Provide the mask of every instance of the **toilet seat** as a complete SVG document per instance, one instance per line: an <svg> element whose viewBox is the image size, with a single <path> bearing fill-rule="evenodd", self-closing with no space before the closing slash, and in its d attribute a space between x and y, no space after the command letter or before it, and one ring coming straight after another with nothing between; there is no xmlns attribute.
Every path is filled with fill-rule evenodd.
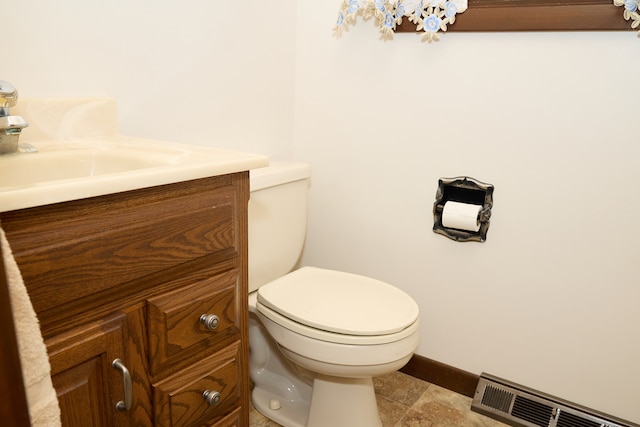
<svg viewBox="0 0 640 427"><path fill-rule="evenodd" d="M410 335L418 328L418 306L409 295L389 284L363 276L312 267L304 267L260 287L257 293L257 310L266 317L286 328L311 338L329 342L358 345L370 345L394 342Z"/></svg>

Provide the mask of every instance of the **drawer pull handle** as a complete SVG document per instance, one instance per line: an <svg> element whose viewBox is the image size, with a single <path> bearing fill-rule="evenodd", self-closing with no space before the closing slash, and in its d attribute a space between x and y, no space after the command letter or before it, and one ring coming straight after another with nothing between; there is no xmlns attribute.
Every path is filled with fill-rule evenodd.
<svg viewBox="0 0 640 427"><path fill-rule="evenodd" d="M203 397L207 404L211 406L215 406L219 404L221 400L221 396L220 392L207 390L203 392Z"/></svg>
<svg viewBox="0 0 640 427"><path fill-rule="evenodd" d="M213 331L218 328L219 322L219 317L213 314L202 314L199 319L201 324L203 324L208 330Z"/></svg>
<svg viewBox="0 0 640 427"><path fill-rule="evenodd" d="M122 372L123 377L124 391L125 401L118 401L115 406L116 411L123 411L130 410L132 405L133 396L132 387L132 380L129 371L124 364L119 358L113 359L112 366L113 368L118 370Z"/></svg>

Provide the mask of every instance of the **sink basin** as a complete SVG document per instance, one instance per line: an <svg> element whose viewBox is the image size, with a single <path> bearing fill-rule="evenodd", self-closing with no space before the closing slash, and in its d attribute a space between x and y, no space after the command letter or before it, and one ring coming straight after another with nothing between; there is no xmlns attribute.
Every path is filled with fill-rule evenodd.
<svg viewBox="0 0 640 427"><path fill-rule="evenodd" d="M2 176L0 180L0 191L15 187L22 187L37 184L42 184L62 180L89 178L101 175L136 171L137 170L162 166L170 163L169 159L149 158L138 150L112 149L95 149L88 148L63 151L57 151L29 154L15 155L0 159L0 165L2 169Z"/></svg>
<svg viewBox="0 0 640 427"><path fill-rule="evenodd" d="M53 141L31 142L39 151L34 153L0 156L0 211L7 211L119 192L259 168L268 164L268 158L264 156L183 144L179 144L136 138L118 137L112 140L70 141Z"/></svg>

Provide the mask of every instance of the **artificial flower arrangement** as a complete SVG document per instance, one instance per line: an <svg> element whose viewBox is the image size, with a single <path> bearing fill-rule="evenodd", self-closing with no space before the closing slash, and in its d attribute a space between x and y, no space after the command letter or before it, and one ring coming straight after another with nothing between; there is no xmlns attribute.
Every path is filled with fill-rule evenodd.
<svg viewBox="0 0 640 427"><path fill-rule="evenodd" d="M467 0L450 0L446 1L438 0L342 0L335 29L338 34L356 22L358 16L362 16L366 20L374 18L380 30L383 38L391 38L397 25L401 24L403 17L417 25L416 31L423 32L422 40L430 42L439 40L438 31L447 31L447 26L455 22L456 14L464 12L467 8L468 4Z"/></svg>
<svg viewBox="0 0 640 427"><path fill-rule="evenodd" d="M624 20L631 21L631 28L636 29L640 28L640 13L638 12L640 7L640 0L614 0L613 2L616 7L624 6L624 10L623 14ZM638 31L638 37L640 37L640 31Z"/></svg>
<svg viewBox="0 0 640 427"><path fill-rule="evenodd" d="M406 18L417 26L415 31L422 32L422 40L430 42L439 40L438 31L446 32L449 25L455 22L457 14L464 12L468 7L468 0L342 0L334 30L339 35L351 25L355 23L358 16L362 16L365 20L374 19L379 28L383 39L388 39L393 37L396 26L401 24L403 19ZM640 28L640 0L612 0L615 6L624 7L623 18L631 23L631 28L636 29ZM637 36L640 37L640 30Z"/></svg>

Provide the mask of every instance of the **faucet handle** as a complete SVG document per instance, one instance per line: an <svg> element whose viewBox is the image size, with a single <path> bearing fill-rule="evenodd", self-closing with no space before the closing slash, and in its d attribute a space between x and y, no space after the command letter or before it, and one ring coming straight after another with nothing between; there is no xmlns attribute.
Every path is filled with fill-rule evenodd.
<svg viewBox="0 0 640 427"><path fill-rule="evenodd" d="M18 98L18 93L14 86L10 83L6 81L0 80L0 109L2 109L15 106L17 102Z"/></svg>

